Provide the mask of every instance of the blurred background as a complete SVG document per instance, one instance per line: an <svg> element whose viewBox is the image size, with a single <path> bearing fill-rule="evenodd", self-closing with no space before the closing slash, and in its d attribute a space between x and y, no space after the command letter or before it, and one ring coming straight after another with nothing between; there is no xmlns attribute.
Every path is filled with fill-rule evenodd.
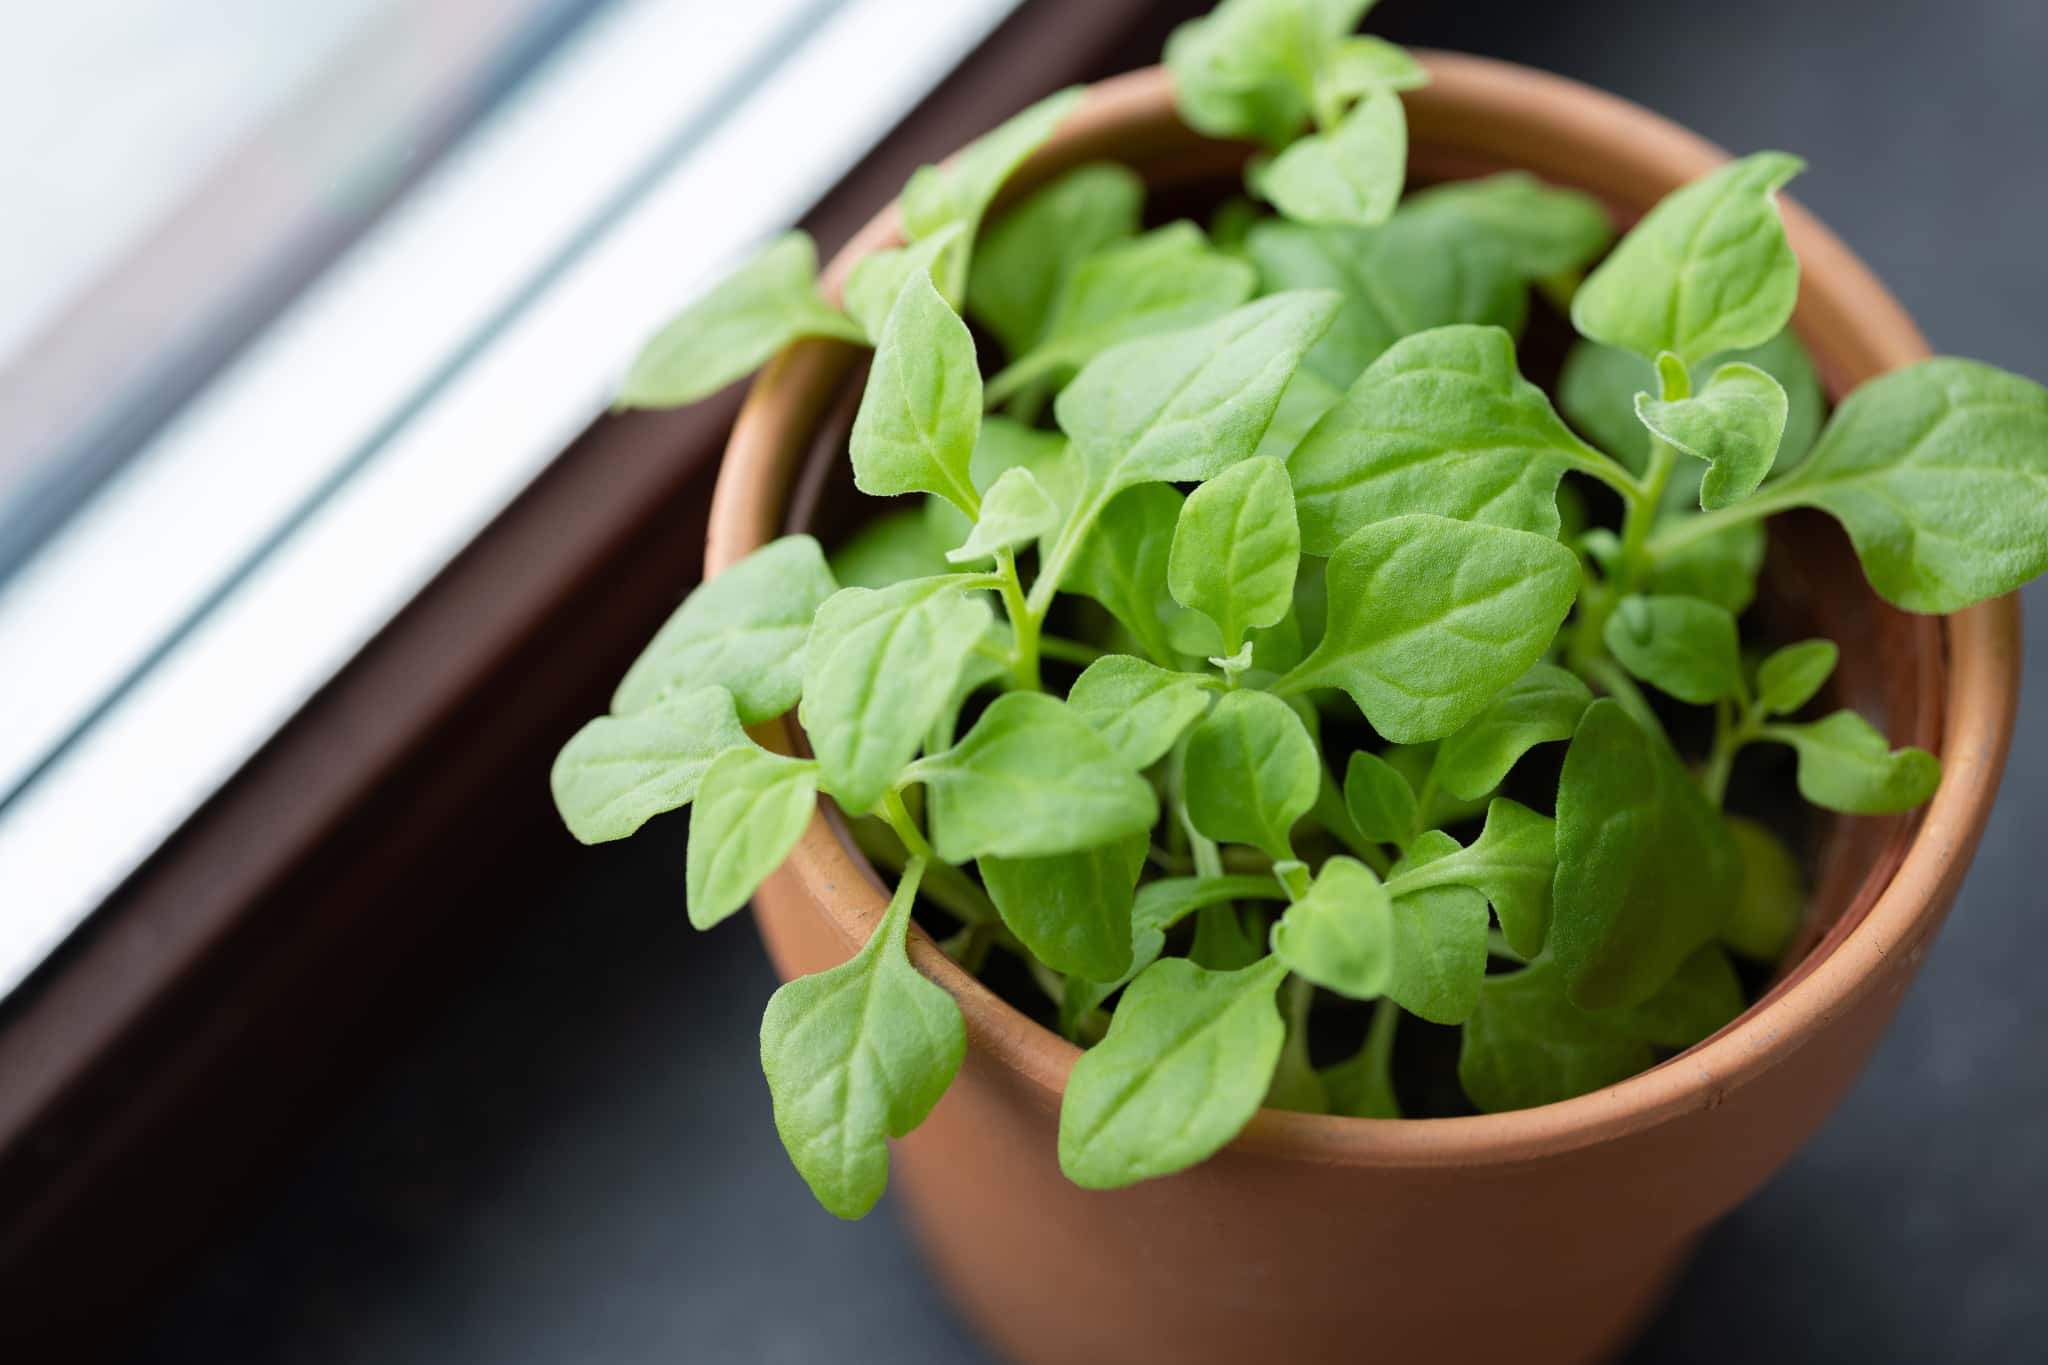
<svg viewBox="0 0 2048 1365"><path fill-rule="evenodd" d="M769 232L805 220L829 251L925 161L1056 86L1150 61L1188 3L1010 0L79 0L0 8L0 667L0 1341L28 1322L47 1332L26 1359L345 1362L976 1361L983 1358L928 1279L888 1203L858 1225L819 1212L776 1144L754 1038L773 975L744 920L695 936L681 917L682 825L664 820L630 843L577 849L546 810L545 763L693 571L709 462L731 410L600 420L611 385L647 330ZM1866 1076L1819 1140L1717 1231L1635 1360L2038 1360L2048 1333L2048 996L2034 976L2048 765L2048 584L2027 589L2028 682L2006 788L1955 914ZM1400 41L1508 57L1618 91L1738 152L1781 146L1811 163L1793 190L1894 289L1936 346L2048 380L2046 5L2039 0L1733 0L1683 8L1601 0L1384 0L1367 27Z"/></svg>

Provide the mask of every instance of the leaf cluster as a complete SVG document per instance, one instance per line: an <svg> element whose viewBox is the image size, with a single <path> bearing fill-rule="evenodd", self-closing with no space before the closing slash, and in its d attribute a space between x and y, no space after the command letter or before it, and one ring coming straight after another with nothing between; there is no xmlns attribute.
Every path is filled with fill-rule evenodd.
<svg viewBox="0 0 2048 1365"><path fill-rule="evenodd" d="M894 502L830 557L806 535L775 540L689 595L553 768L554 794L572 834L595 843L691 804L686 906L700 928L731 916L812 829L828 796L899 885L867 945L842 967L783 986L767 1007L761 1052L784 1145L824 1206L857 1217L883 1192L888 1147L938 1102L964 1055L959 1007L913 967L905 945L919 905L959 928L943 946L972 970L996 952L1017 957L1080 1056L1061 1109L1058 1158L1076 1183L1108 1188L1182 1169L1227 1144L1262 1103L1381 1119L1400 1115L1396 1035L1406 1017L1462 1028L1458 1080L1480 1110L1547 1104L1618 1081L1724 1026L1745 1004L1735 959L1774 960L1804 913L1799 861L1770 827L1725 809L1738 756L1756 744L1789 748L1803 797L1837 812L1896 813L1930 797L1940 766L1849 710L1809 716L1839 660L1825 639L1748 649L1739 618L1756 595L1767 515L1812 506L1842 521L1877 592L1908 611L1957 611L2048 569L2048 391L1974 361L1932 360L1864 384L1829 417L1815 369L1788 328L1799 276L1775 197L1801 163L1769 151L1734 162L1671 195L1617 243L1593 200L1516 173L1409 193L1401 93L1425 78L1405 52L1354 32L1366 0L1227 0L1168 43L1183 118L1204 133L1262 143L1241 200L1208 232L1185 220L1142 231L1145 186L1114 162L1072 168L986 222L999 191L1081 98L1062 91L908 182L900 202L905 244L861 262L839 306L819 293L808 239L779 240L650 341L620 401L668 405L708 394L803 336L873 346L848 453L856 487ZM1566 309L1581 338L1553 398L1519 372L1515 345L1534 292ZM745 728L796 709L809 757L762 749ZM1614 525L1587 525L1582 490L1597 483L1621 512ZM1685 708L1703 708L1708 746L1674 743Z"/></svg>

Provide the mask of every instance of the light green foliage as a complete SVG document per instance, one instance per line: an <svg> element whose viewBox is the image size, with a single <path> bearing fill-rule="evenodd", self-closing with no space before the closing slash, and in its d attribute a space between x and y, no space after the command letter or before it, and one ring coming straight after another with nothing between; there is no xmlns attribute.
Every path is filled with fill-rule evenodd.
<svg viewBox="0 0 2048 1365"><path fill-rule="evenodd" d="M1240 691L1226 694L1188 736L1185 760L1188 813L1196 829L1214 841L1254 845L1276 860L1289 859L1291 827L1314 806L1321 772L1316 746L1292 706L1264 692Z"/></svg>
<svg viewBox="0 0 2048 1365"><path fill-rule="evenodd" d="M1038 959L1054 970L1097 982L1117 982L1133 969L1133 895L1146 858L1147 838L1143 831L1075 852L1023 858L983 857L978 864L984 884L1007 925Z"/></svg>
<svg viewBox="0 0 2048 1365"><path fill-rule="evenodd" d="M863 526L831 553L829 564L832 576L844 587L881 588L910 579L945 575L951 568L945 555L956 541L942 532L924 508L912 508L883 515ZM938 503L951 512L951 504Z"/></svg>
<svg viewBox="0 0 2048 1365"><path fill-rule="evenodd" d="M1562 423L1542 391L1519 376L1511 336L1497 327L1453 324L1408 337L1385 351L1305 437L1288 460L1301 520L1303 545L1310 553L1327 554L1361 526L1407 513L1424 512L1555 537L1560 526L1555 493L1565 469L1605 463Z"/></svg>
<svg viewBox="0 0 2048 1365"><path fill-rule="evenodd" d="M1095 1189L1115 1188L1187 1168L1211 1155L1244 1128L1267 1091L1286 1033L1273 997L1286 969L1270 958L1236 971L1215 973L1184 959L1162 959L1146 969L1126 990L1105 1039L1074 1064L1061 1106L1058 1148L1061 1168L1079 1186Z"/></svg>
<svg viewBox="0 0 2048 1365"><path fill-rule="evenodd" d="M1364 5L1334 5L1327 0L1224 0L1210 14L1181 24L1168 38L1164 59L1175 80L1178 111L1188 125L1211 136L1256 139L1278 148L1297 136L1316 109L1318 74L1331 65L1357 66L1357 59L1340 59L1337 55Z"/></svg>
<svg viewBox="0 0 2048 1365"><path fill-rule="evenodd" d="M1184 498L1178 491L1164 484L1141 484L1123 491L1106 505L1074 561L1065 585L1072 591L1092 598L1110 611L1157 662L1171 663L1176 652L1167 634L1166 619L1173 605L1167 585L1171 547Z"/></svg>
<svg viewBox="0 0 2048 1365"><path fill-rule="evenodd" d="M1520 758L1536 745L1569 739L1593 696L1585 683L1568 670L1540 661L1500 693L1471 722L1441 742L1435 764L1434 777L1445 790L1464 800L1480 799L1497 787Z"/></svg>
<svg viewBox="0 0 2048 1365"><path fill-rule="evenodd" d="M950 564L965 564L994 557L999 551L1029 544L1056 524L1060 512L1029 469L1019 465L1003 472L989 489L973 529L961 546L945 555Z"/></svg>
<svg viewBox="0 0 2048 1365"><path fill-rule="evenodd" d="M1741 860L1724 823L1660 736L1649 733L1615 701L1602 698L1587 709L1567 753L1557 803L1557 869L1548 953L1564 971L1572 1001L1586 1010L1636 1005L1655 994L1694 950L1717 936L1740 889Z"/></svg>
<svg viewBox="0 0 2048 1365"><path fill-rule="evenodd" d="M899 202L905 234L913 243L931 237L951 227L959 227L962 244L974 241L984 214L1012 173L1051 136L1085 98L1085 91L1072 86L1035 103L957 153L945 166L922 166L906 184ZM967 269L965 252L951 252L941 291L951 303L964 297Z"/></svg>
<svg viewBox="0 0 2048 1365"><path fill-rule="evenodd" d="M862 492L880 496L924 491L942 496L973 518L980 504L969 473L982 412L982 383L970 334L927 278L914 278L901 290L884 326L850 438L855 484Z"/></svg>
<svg viewBox="0 0 2048 1365"><path fill-rule="evenodd" d="M1400 96L1389 90L1374 90L1359 101L1332 131L1299 139L1251 177L1252 187L1286 217L1301 223L1374 226L1388 219L1399 200L1406 170L1407 128Z"/></svg>
<svg viewBox="0 0 2048 1365"><path fill-rule="evenodd" d="M1796 712L1815 696L1833 673L1839 657L1839 649L1832 640L1814 639L1783 646L1768 656L1758 666L1756 680L1758 705L1768 714L1785 715Z"/></svg>
<svg viewBox="0 0 2048 1365"><path fill-rule="evenodd" d="M1121 762L1134 770L1145 768L1166 754L1183 733L1207 710L1208 691L1197 676L1166 669L1126 655L1108 655L1089 665L1070 688L1067 705L1101 735Z"/></svg>
<svg viewBox="0 0 2048 1365"><path fill-rule="evenodd" d="M859 324L830 305L816 290L816 249L807 233L787 233L668 323L647 343L628 371L616 401L619 407L654 408L682 406L704 398L756 369L788 344L805 336L821 336L865 343L867 335Z"/></svg>
<svg viewBox="0 0 2048 1365"><path fill-rule="evenodd" d="M1358 831L1369 840L1406 846L1420 829L1421 815L1415 793L1405 776L1379 756L1362 750L1354 752L1349 759L1344 782L1345 806Z"/></svg>
<svg viewBox="0 0 2048 1365"><path fill-rule="evenodd" d="M1063 285L1078 263L1102 247L1137 234L1145 188L1135 172L1114 162L1089 163L1062 175L1007 212L988 228L976 248L966 296L967 311L997 337L1011 358L1022 356L1041 340Z"/></svg>
<svg viewBox="0 0 2048 1365"><path fill-rule="evenodd" d="M1460 886L1479 892L1491 903L1510 946L1523 957L1533 957L1543 946L1551 913L1552 885L1559 864L1554 821L1507 798L1495 798L1489 803L1483 833L1469 846L1458 849L1453 842L1421 846L1409 860L1410 866L1388 882L1391 894L1404 896L1435 887Z"/></svg>
<svg viewBox="0 0 2048 1365"><path fill-rule="evenodd" d="M1746 1005L1741 984L1723 948L1711 943L1691 953L1666 985L1643 1004L1611 1013L1619 1028L1661 1047L1682 1048L1701 1042L1739 1015Z"/></svg>
<svg viewBox="0 0 2048 1365"><path fill-rule="evenodd" d="M1285 466L1271 458L1256 458L1237 464L1195 490L1180 508L1171 544L1168 568L1168 588L1178 602L1209 617L1221 631L1221 652L1235 655L1251 630L1275 625L1292 608L1294 583L1301 550L1293 493Z"/></svg>
<svg viewBox="0 0 2048 1365"><path fill-rule="evenodd" d="M837 590L816 540L798 534L770 542L693 591L657 633L621 679L612 699L611 711L619 716L647 707L671 693L711 685L723 686L733 695L740 720L752 724L781 714L797 701L804 673L805 643L816 609Z"/></svg>
<svg viewBox="0 0 2048 1365"><path fill-rule="evenodd" d="M1440 738L1461 728L1542 655L1565 617L1577 590L1579 570L1575 556L1552 539L1521 531L1420 514L1370 524L1335 549L1327 569L1331 611L1325 634L1313 653L1278 686L1284 691L1333 686L1347 692L1379 733L1403 745Z"/></svg>
<svg viewBox="0 0 2048 1365"><path fill-rule="evenodd" d="M1844 523L1873 588L1909 612L1952 612L2016 588L2048 569L2048 389L2025 379L1973 361L1937 357L1882 376L1859 387L1838 409L1809 457L1756 500L1764 504L1818 506Z"/></svg>
<svg viewBox="0 0 2048 1365"><path fill-rule="evenodd" d="M848 276L844 292L847 310L859 323L868 337L879 341L891 311L905 284L917 277L932 281L934 267L942 253L961 239L961 226L954 224L911 246L878 250L858 260Z"/></svg>
<svg viewBox="0 0 2048 1365"><path fill-rule="evenodd" d="M1932 795L1940 779L1940 762L1928 751L1910 747L1893 750L1884 736L1859 714L1843 710L1806 724L1779 723L1763 727L1763 736L1790 745L1798 755L1797 781L1802 797L1818 806L1854 814L1888 814L1916 808Z"/></svg>
<svg viewBox="0 0 2048 1365"><path fill-rule="evenodd" d="M556 806L570 832L584 844L627 838L653 816L684 806L694 799L706 769L722 752L750 744L738 719L730 692L712 685L677 694L623 716L595 718L580 729L561 750L551 769L550 782Z"/></svg>
<svg viewBox="0 0 2048 1365"><path fill-rule="evenodd" d="M1804 166L1796 156L1764 151L1738 160L1668 196L1628 233L1573 297L1572 322L1583 336L1651 359L1668 350L1689 365L1719 351L1759 345L1777 334L1789 319L1797 295L1799 268L1778 215L1775 193Z"/></svg>
<svg viewBox="0 0 2048 1365"><path fill-rule="evenodd" d="M1397 1119L1403 1116L1392 1082L1392 1052L1400 1014L1391 999L1383 999L1376 1009L1372 1024L1361 1050L1345 1061L1323 1069L1319 1074L1329 1106L1329 1112L1350 1117L1376 1119Z"/></svg>
<svg viewBox="0 0 2048 1365"><path fill-rule="evenodd" d="M1292 903L1271 934L1272 953L1294 973L1325 988L1356 999L1372 999L1384 993L1394 970L1395 932L1392 909L1385 889L1369 867L1351 857L1330 857L1304 896Z"/></svg>
<svg viewBox="0 0 2048 1365"><path fill-rule="evenodd" d="M1668 402L1639 393L1634 403L1644 426L1680 451L1709 463L1700 483L1700 503L1707 511L1725 507L1753 493L1770 470L1785 430L1789 400L1776 380L1756 366L1738 362L1720 366L1697 396Z"/></svg>
<svg viewBox="0 0 2048 1365"><path fill-rule="evenodd" d="M846 964L784 984L771 998L761 1026L761 1063L771 1092L777 1129L791 1158L821 1204L840 1218L860 1218L878 1201L888 1181L887 1137L900 1137L917 1128L949 1086L965 1055L965 1029L958 1006L946 991L921 976L908 960L905 942L918 877L907 874L866 946Z"/></svg>
<svg viewBox="0 0 2048 1365"><path fill-rule="evenodd" d="M1688 597L1631 596L1622 599L1605 626L1604 641L1617 660L1632 674L1682 701L1701 706L1740 695L1744 686L1736 623L1730 612L1711 603Z"/></svg>
<svg viewBox="0 0 2048 1365"><path fill-rule="evenodd" d="M1731 950L1758 962L1774 962L1789 943L1804 915L1806 896L1804 880L1796 859L1782 841L1761 823L1741 816L1725 817L1743 864L1742 892L1720 936Z"/></svg>
<svg viewBox="0 0 2048 1365"><path fill-rule="evenodd" d="M1126 342L1100 354L1060 393L1055 409L1059 427L1069 435L1092 488L1108 493L1146 481L1196 481L1210 478L1254 452L1274 412L1281 392L1302 357L1327 328L1338 304L1335 294L1303 289L1256 300L1204 325Z"/></svg>
<svg viewBox="0 0 2048 1365"><path fill-rule="evenodd" d="M1316 107L1332 111L1348 101L1378 91L1400 91L1420 88L1428 83L1428 73L1412 55L1391 42L1367 35L1343 37L1327 50L1315 79Z"/></svg>
<svg viewBox="0 0 2048 1365"><path fill-rule="evenodd" d="M1569 352L1557 388L1558 407L1570 422L1593 443L1638 473L1647 461L1650 433L1635 413L1637 394L1658 392L1659 384L1653 363L1628 351L1581 339ZM1782 473L1803 459L1821 430L1826 414L1826 397L1811 358L1795 333L1788 328L1759 346L1714 354L1691 367L1692 388L1701 388L1722 364L1748 364L1772 376L1786 395L1787 414L1774 468Z"/></svg>
<svg viewBox="0 0 2048 1365"><path fill-rule="evenodd" d="M1247 301L1256 287L1256 272L1247 263L1210 248L1197 227L1183 220L1129 241L1110 243L1078 262L1065 278L1041 340L990 381L989 401L1001 402L1030 382L1075 369L1109 347L1137 337L1207 323Z"/></svg>
<svg viewBox="0 0 2048 1365"><path fill-rule="evenodd" d="M1421 887L1392 897L1391 911L1394 933L1393 970L1384 990L1387 996L1406 1010L1438 1024L1461 1024L1474 1010L1486 968L1489 915L1487 895L1469 885L1445 884ZM1398 878L1461 852L1456 840L1440 830L1429 830L1414 841L1405 857L1394 865L1389 877Z"/></svg>
<svg viewBox="0 0 2048 1365"><path fill-rule="evenodd" d="M1284 390L1273 418L1255 453L1254 458L1269 457L1287 461L1317 422L1343 399L1345 392L1304 364L1295 373Z"/></svg>
<svg viewBox="0 0 2048 1365"><path fill-rule="evenodd" d="M708 929L744 906L760 883L777 868L800 837L814 810L818 786L818 765L748 746L725 749L706 769L698 787L686 858L687 913L694 928Z"/></svg>
<svg viewBox="0 0 2048 1365"><path fill-rule="evenodd" d="M1409 198L1407 210L1419 214L1443 214L1474 225L1523 279L1536 280L1580 270L1600 254L1613 238L1613 227L1604 207L1589 194L1548 185L1526 172L1511 171L1419 190Z"/></svg>
<svg viewBox="0 0 2048 1365"><path fill-rule="evenodd" d="M1307 364L1332 385L1346 389L1374 360L1403 336L1457 323L1493 325L1518 333L1527 314L1527 290L1520 276L1474 227L1439 215L1416 214L1404 209L1376 228L1316 226L1269 220L1256 225L1247 238L1247 249L1267 290L1327 289L1336 291L1342 303L1325 336L1308 356Z"/></svg>
<svg viewBox="0 0 2048 1365"><path fill-rule="evenodd" d="M821 764L825 786L851 814L871 809L916 754L927 732L951 701L966 658L988 631L992 617L986 604L961 594L954 578L912 580L879 590L844 589L819 608L805 651L804 696L798 713Z"/></svg>
<svg viewBox="0 0 2048 1365"><path fill-rule="evenodd" d="M1062 702L1040 693L1012 692L995 699L958 745L919 761L906 775L926 784L930 799L933 843L941 858L956 863L989 855L1023 858L1081 850L1151 829L1159 815L1153 787L1136 775L1089 725Z"/></svg>
<svg viewBox="0 0 2048 1365"><path fill-rule="evenodd" d="M1539 1106L1584 1094L1618 1082L1648 1067L1655 1060L1651 1045L1601 1015L1578 1008L1566 994L1566 973L1557 961L1545 958L1522 969L1484 978L1475 1012L1463 1024L1458 1070L1460 1082L1468 1097L1483 1111L1495 1113Z"/></svg>

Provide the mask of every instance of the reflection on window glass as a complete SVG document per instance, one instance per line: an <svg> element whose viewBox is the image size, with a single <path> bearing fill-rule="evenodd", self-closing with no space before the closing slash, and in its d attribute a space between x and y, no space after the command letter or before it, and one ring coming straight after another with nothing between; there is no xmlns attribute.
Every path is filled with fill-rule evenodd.
<svg viewBox="0 0 2048 1365"><path fill-rule="evenodd" d="M0 581L421 168L597 3L593 0L68 0L0 6L0 182L8 185L8 250L0 255Z"/></svg>

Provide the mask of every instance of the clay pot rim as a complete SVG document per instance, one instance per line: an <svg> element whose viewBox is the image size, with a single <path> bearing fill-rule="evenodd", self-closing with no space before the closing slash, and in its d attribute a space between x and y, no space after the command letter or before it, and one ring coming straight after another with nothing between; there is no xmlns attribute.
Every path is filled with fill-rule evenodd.
<svg viewBox="0 0 2048 1365"><path fill-rule="evenodd" d="M1812 952L1787 981L1712 1038L1649 1070L1592 1094L1532 1109L1468 1117L1374 1120L1261 1110L1232 1145L1233 1150L1347 1167L1414 1168L1519 1163L1623 1137L1720 1103L1728 1093L1769 1071L1872 988L1885 957L1920 938L1944 912L1941 892L1984 828L2008 752L2018 692L2019 611L2009 595L1939 621L1949 672L1939 749L1945 775L1895 871L1858 922ZM1599 142L1612 164L1560 163L1547 174L1614 197L1641 200L1644 176L1676 184L1727 159L1718 147L1633 103L1552 74L1464 54L1419 52L1432 84L1408 96L1413 122L1421 112L1450 147L1481 146L1506 127L1523 143L1554 129L1566 143ZM798 344L758 378L734 427L713 497L706 573L718 572L776 534L790 486L787 451L812 429L853 348L823 341ZM1079 1049L1031 1020L963 971L918 928L911 953L919 968L957 997L973 1044L1028 1080L1047 1109L1055 1111ZM1852 312L1869 334L1881 369L1896 368L1930 354L1915 325L1869 270L1811 215L1787 199L1785 219L1803 267L1801 314L1817 294ZM787 863L851 949L865 939L885 908L886 894L866 863L822 813L814 819ZM1171 119L1172 89L1165 69L1151 66L1097 84L1040 157L1064 165L1077 143L1100 148ZM900 240L892 203L833 259L826 285L835 289L858 257ZM790 752L794 738L786 717L755 729L763 743Z"/></svg>

